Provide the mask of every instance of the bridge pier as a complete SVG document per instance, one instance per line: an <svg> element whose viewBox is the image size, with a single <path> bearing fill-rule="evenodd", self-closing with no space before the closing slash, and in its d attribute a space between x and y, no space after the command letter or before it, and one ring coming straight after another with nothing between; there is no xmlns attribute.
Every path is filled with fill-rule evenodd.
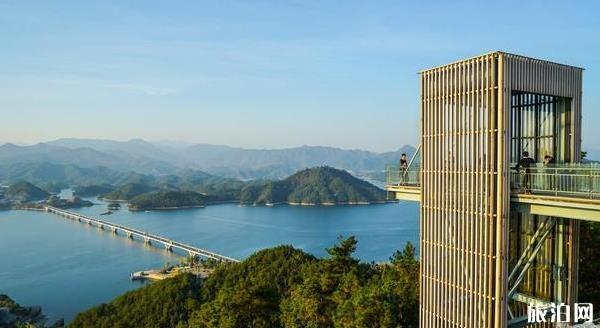
<svg viewBox="0 0 600 328"><path fill-rule="evenodd" d="M217 254L201 249L165 238L161 236L155 235L109 222L78 214L62 210L49 206L44 208L46 211L62 217L79 221L77 222L86 223L90 226L94 226L101 230L111 231L113 234L118 235L120 230L129 239L134 240L136 235L147 245L152 245L152 240L154 240L157 244L162 244L166 252L173 252L175 247L193 256L199 256L216 259L220 261L231 262L239 262L235 259Z"/></svg>

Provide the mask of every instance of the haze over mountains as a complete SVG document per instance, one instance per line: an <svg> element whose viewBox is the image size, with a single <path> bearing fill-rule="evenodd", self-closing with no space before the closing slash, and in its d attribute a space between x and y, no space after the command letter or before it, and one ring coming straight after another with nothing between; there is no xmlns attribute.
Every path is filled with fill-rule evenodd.
<svg viewBox="0 0 600 328"><path fill-rule="evenodd" d="M347 170L357 175L382 171L387 164L396 164L402 152L406 152L409 156L415 151L413 146L404 146L394 152L378 153L361 150L347 150L333 147L305 146L282 149L248 149L217 145L204 144L188 145L169 142L149 142L139 139L120 141L89 139L59 139L54 141L27 146L18 146L10 143L0 146L0 167L4 170L23 170L26 166L54 170L85 171L79 174L92 174L88 170L101 170L101 167L116 171L125 172L134 171L139 173L157 175L171 174L187 169L200 170L215 175L240 179L283 178L301 169L309 167L325 165Z"/></svg>

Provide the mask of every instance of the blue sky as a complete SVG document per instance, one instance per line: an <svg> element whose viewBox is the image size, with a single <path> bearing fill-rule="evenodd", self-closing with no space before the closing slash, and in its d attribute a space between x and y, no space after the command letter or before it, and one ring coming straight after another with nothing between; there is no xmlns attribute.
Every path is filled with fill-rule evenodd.
<svg viewBox="0 0 600 328"><path fill-rule="evenodd" d="M322 145L383 151L394 150L404 144L416 142L418 134L418 70L494 50L501 50L584 67L584 144L588 147L600 148L600 82L600 1L508 1L490 2L339 1L113 1L0 1L0 142L30 143L64 137L104 138L122 140L133 138L178 140L258 148L275 148L305 145Z"/></svg>

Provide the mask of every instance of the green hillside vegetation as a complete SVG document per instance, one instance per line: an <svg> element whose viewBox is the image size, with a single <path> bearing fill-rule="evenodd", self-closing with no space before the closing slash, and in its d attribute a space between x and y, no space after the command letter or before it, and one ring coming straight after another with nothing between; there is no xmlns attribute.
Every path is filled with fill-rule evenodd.
<svg viewBox="0 0 600 328"><path fill-rule="evenodd" d="M5 193L5 197L10 200L15 201L25 202L41 200L48 198L49 194L48 192L26 181L22 181L15 183L11 184Z"/></svg>
<svg viewBox="0 0 600 328"><path fill-rule="evenodd" d="M82 327L107 328L118 327L123 328L154 327L158 328L169 327L178 327L179 323L186 322L189 316L201 303L200 283L191 275L186 274L175 278L157 282L138 290L126 293L109 303L97 306L79 315L67 327Z"/></svg>
<svg viewBox="0 0 600 328"><path fill-rule="evenodd" d="M95 205L90 201L84 200L77 196L70 199L63 199L56 196L50 196L46 202L46 204L54 207L66 209L75 208L87 207Z"/></svg>
<svg viewBox="0 0 600 328"><path fill-rule="evenodd" d="M107 200L128 201L144 193L167 190L176 191L193 191L207 195L210 201L240 201L246 204L292 203L325 204L381 201L385 199L385 193L376 187L351 175L345 171L338 170L328 167L318 167L301 171L283 180L267 182L263 180L245 181L215 176L199 170L189 169L177 171L173 174L163 175L151 175L134 172L117 171L101 166L84 168L73 165L28 162L22 163L0 165L0 183L10 184L21 178L43 188L54 192L69 186L75 186L74 194L80 197L99 196Z"/></svg>
<svg viewBox="0 0 600 328"><path fill-rule="evenodd" d="M129 210L167 209L174 208L180 208L204 206L207 200L207 196L191 191L159 191L155 192L145 193L144 194L137 196L130 200L129 205Z"/></svg>
<svg viewBox="0 0 600 328"><path fill-rule="evenodd" d="M109 303L95 307L76 316L68 327L195 327L255 327L259 328L284 327L416 327L418 318L419 263L415 258L414 247L408 243L403 251L394 253L389 264L361 263L353 257L357 243L354 237L340 240L335 246L327 250L329 255L326 259L320 259L290 246L280 246L258 252L242 262L219 265L212 275L201 283L188 274L149 285L138 290L129 292Z"/></svg>
<svg viewBox="0 0 600 328"><path fill-rule="evenodd" d="M47 320L46 316L42 312L41 308L37 307L28 307L22 306L17 303L8 296L0 293L0 309L4 309L0 311L0 327L5 328L16 328L33 327L42 328L46 327L51 328L56 328L65 326L62 319L49 326L46 324Z"/></svg>
<svg viewBox="0 0 600 328"><path fill-rule="evenodd" d="M130 200L137 196L154 191L155 191L159 188L152 186L145 183L130 182L122 185L113 191L102 195L100 197L106 200L110 200L125 201Z"/></svg>
<svg viewBox="0 0 600 328"><path fill-rule="evenodd" d="M100 184L98 185L93 185L79 186L74 188L73 194L80 197L91 197L109 193L115 190L115 187L109 184Z"/></svg>
<svg viewBox="0 0 600 328"><path fill-rule="evenodd" d="M74 165L56 164L52 164L45 162L23 162L25 163L0 164L0 182L10 183L22 180L28 181L39 186L50 186L54 185L61 186L65 186L72 185L79 186L99 184L115 182L125 178L128 174L120 172L116 172L103 167L87 168L78 167Z"/></svg>
<svg viewBox="0 0 600 328"><path fill-rule="evenodd" d="M307 204L341 204L371 202L384 201L386 196L384 191L369 183L353 176L346 171L324 166L302 170L283 180L271 182L261 185L248 186L241 191L240 199L241 203L266 204L284 203Z"/></svg>

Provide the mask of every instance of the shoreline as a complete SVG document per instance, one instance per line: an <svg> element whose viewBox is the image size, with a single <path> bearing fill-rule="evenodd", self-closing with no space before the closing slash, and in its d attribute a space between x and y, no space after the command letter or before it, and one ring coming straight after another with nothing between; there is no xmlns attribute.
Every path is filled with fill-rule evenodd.
<svg viewBox="0 0 600 328"><path fill-rule="evenodd" d="M166 211L171 210L186 209L203 208L207 206L205 205L191 205L187 206L183 206L165 207L158 207L138 208L132 208L128 206L128 210L133 212L148 211L160 211L164 210Z"/></svg>
<svg viewBox="0 0 600 328"><path fill-rule="evenodd" d="M340 206L354 206L375 205L391 203L395 203L399 201L395 200L383 200L381 201L376 201L354 202L340 202L310 203L284 202L268 203L263 204L251 203L240 203L240 205L245 206L262 206L271 207L284 205L293 206L321 206L325 207Z"/></svg>
<svg viewBox="0 0 600 328"><path fill-rule="evenodd" d="M179 206L167 207L130 208L129 205L127 209L132 212L155 211L168 211L204 208L208 206L230 204L236 204L240 206L260 206L264 207L287 206L310 207L324 207L347 206L357 206L376 205L392 203L397 203L398 200L369 201L363 202L339 202L309 203L287 202L265 203L257 204L259 203L241 203L236 200L231 200L229 201L215 201L200 205ZM30 210L45 211L40 208L12 206L14 207L0 208L0 211L5 210L7 211L12 210ZM98 206L107 205L105 204L93 203L93 205L84 207ZM118 201L120 203L130 204L126 201ZM117 203L117 201L110 201L110 202ZM68 210L72 208L64 208Z"/></svg>
<svg viewBox="0 0 600 328"><path fill-rule="evenodd" d="M216 201L208 202L202 205L179 206L165 207L132 208L128 206L128 210L133 212L150 211L166 211L173 210L192 209L203 208L214 205L231 204L237 204L241 206L262 206L271 207L284 205L306 207L313 206L311 207L321 206L325 207L344 206L356 206L375 205L391 203L395 203L399 200L364 201L360 202L335 202L313 203L284 202L268 203L261 204L255 203L242 203L236 200L230 200L228 201ZM128 204L127 201L120 201Z"/></svg>

